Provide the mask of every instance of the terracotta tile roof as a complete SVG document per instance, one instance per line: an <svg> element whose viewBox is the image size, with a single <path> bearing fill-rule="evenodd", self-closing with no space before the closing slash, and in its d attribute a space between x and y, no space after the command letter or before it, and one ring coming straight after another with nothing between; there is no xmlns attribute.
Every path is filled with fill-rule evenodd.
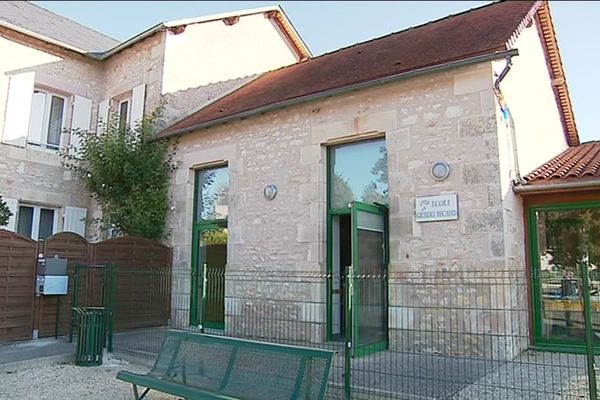
<svg viewBox="0 0 600 400"><path fill-rule="evenodd" d="M600 141L594 141L582 144L578 146L570 147L566 150L527 175L524 179L530 184L539 184L565 182L576 180L595 180L600 179Z"/></svg>
<svg viewBox="0 0 600 400"><path fill-rule="evenodd" d="M352 46L267 73L246 85L171 126L159 134L159 138L186 132L210 124L246 114L251 111L330 91L433 66L507 50L526 22L531 18L542 3L533 1L503 1L498 2Z"/></svg>

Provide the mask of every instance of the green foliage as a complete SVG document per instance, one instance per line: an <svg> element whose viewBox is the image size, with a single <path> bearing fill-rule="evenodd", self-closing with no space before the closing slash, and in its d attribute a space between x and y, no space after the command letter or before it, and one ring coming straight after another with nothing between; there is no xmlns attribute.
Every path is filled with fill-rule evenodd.
<svg viewBox="0 0 600 400"><path fill-rule="evenodd" d="M164 239L167 235L166 222L169 200L168 189L171 173L178 167L174 159L176 144L172 146L165 140L154 140L160 113L158 109L133 128L120 126L117 116L110 120L99 135L85 131L75 130L70 133L81 137L79 149L70 148L63 152L63 164L75 173L102 209L102 218L96 221L102 230L113 229L120 234L145 237L156 240Z"/></svg>
<svg viewBox="0 0 600 400"><path fill-rule="evenodd" d="M13 214L6 203L3 199L1 195L0 196L0 226L3 226L8 224L8 220Z"/></svg>

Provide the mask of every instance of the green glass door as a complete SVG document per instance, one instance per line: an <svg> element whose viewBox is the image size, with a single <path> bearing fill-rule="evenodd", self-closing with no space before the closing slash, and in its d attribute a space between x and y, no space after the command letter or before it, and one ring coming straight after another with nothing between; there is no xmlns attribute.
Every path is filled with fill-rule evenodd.
<svg viewBox="0 0 600 400"><path fill-rule="evenodd" d="M227 229L224 225L216 224L201 227L195 236L197 253L197 269L196 289L201 298L196 311L196 321L195 325L201 325L205 328L220 329L224 329L225 272L227 260Z"/></svg>
<svg viewBox="0 0 600 400"><path fill-rule="evenodd" d="M388 260L387 247L387 207L353 201L350 206L351 210L352 240L352 269L353 275L351 285L351 315L352 321L350 334L355 357L373 352L386 349L388 344L387 269Z"/></svg>

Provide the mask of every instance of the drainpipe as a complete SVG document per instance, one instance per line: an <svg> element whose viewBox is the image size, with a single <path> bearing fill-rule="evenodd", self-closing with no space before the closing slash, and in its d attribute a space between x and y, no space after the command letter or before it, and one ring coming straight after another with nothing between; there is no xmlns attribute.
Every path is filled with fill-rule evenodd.
<svg viewBox="0 0 600 400"><path fill-rule="evenodd" d="M512 58L509 57L504 68L494 82L494 90L495 94L505 118L508 121L509 135L512 152L514 174L515 174L514 180L517 185L526 185L528 183L521 177L518 156L516 134L514 124L514 120L502 93L500 87L500 83L508 74L512 66Z"/></svg>

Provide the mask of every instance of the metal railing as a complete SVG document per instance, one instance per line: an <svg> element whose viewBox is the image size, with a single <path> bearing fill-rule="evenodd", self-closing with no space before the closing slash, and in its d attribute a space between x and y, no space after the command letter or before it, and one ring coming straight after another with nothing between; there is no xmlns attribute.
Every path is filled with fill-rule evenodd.
<svg viewBox="0 0 600 400"><path fill-rule="evenodd" d="M339 399L595 399L595 378L593 338L589 289L584 268L580 282L582 289L582 319L589 322L588 342L582 339L579 354L542 351L533 347L530 305L530 285L523 271L409 271L378 275L358 275L347 272L341 276L317 272L251 271L212 271L200 280L198 310L207 322L222 322L222 329L215 329L216 323L189 327L190 271L175 271L169 276L157 274L156 279L167 279L173 284L170 302L171 318L167 325L115 332L114 345L116 351L152 360L158 352L166 329L178 329L335 350L336 354L329 380L327 398Z"/></svg>

